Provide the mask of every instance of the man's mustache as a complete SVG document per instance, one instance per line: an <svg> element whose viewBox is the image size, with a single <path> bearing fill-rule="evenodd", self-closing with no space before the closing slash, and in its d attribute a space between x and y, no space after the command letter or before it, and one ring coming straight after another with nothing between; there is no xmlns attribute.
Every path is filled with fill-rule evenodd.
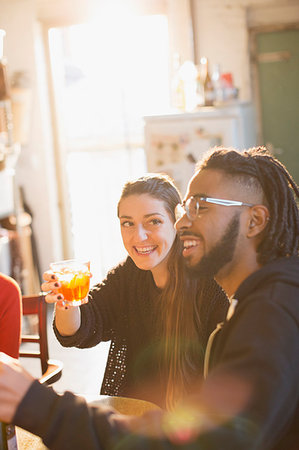
<svg viewBox="0 0 299 450"><path fill-rule="evenodd" d="M181 237L185 236L199 238L199 239L203 239L201 234L199 234L185 230L185 231L183 230L178 232L178 236Z"/></svg>

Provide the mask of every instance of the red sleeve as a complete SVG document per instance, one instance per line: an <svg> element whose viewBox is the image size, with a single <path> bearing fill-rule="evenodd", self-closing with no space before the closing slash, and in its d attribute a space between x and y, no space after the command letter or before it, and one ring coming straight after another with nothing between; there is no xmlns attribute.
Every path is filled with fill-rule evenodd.
<svg viewBox="0 0 299 450"><path fill-rule="evenodd" d="M21 333L22 306L20 289L17 283L11 278L0 273L0 351L6 353L12 357L18 358L19 354L20 339Z"/></svg>

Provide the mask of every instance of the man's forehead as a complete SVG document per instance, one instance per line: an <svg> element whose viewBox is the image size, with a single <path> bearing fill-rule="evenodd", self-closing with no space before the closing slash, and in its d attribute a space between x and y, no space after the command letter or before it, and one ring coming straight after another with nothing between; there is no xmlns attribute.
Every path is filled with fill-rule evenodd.
<svg viewBox="0 0 299 450"><path fill-rule="evenodd" d="M190 181L185 199L193 195L198 194L205 196L214 197L220 197L226 194L234 194L237 190L236 184L231 177L226 176L224 172L217 170L204 169L194 175Z"/></svg>

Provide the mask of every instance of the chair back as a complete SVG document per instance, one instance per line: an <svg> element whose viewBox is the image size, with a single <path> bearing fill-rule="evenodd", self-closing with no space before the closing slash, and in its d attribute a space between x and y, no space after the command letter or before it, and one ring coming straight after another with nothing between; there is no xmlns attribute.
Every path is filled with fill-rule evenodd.
<svg viewBox="0 0 299 450"><path fill-rule="evenodd" d="M50 384L55 382L61 377L63 365L62 361L53 360L49 360L48 340L47 331L47 305L45 301L45 295L41 293L37 295L28 295L22 296L23 312L23 316L32 315L36 315L38 320L38 325L37 334L29 335L22 334L21 339L21 343L34 343L38 344L39 349L38 351L28 350L27 351L20 349L20 357L31 358L40 358L42 374L39 382Z"/></svg>

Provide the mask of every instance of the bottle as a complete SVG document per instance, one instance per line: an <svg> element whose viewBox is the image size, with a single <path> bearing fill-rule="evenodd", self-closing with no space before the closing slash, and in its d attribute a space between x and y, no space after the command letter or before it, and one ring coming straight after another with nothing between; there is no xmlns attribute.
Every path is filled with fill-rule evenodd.
<svg viewBox="0 0 299 450"><path fill-rule="evenodd" d="M212 80L210 76L208 65L208 61L206 57L202 57L200 61L201 66L202 65L203 69L202 71L204 75L203 88L203 105L206 106L213 106L214 102L215 96L214 88Z"/></svg>
<svg viewBox="0 0 299 450"><path fill-rule="evenodd" d="M176 109L184 111L185 109L185 100L184 87L184 83L181 77L180 70L180 55L176 52L173 57L173 71L174 73L171 86L171 98L172 106Z"/></svg>
<svg viewBox="0 0 299 450"><path fill-rule="evenodd" d="M4 30L0 30L0 100L5 100L9 97L8 90L7 76L6 69L6 62L4 58L3 57L3 43L5 34L6 34Z"/></svg>
<svg viewBox="0 0 299 450"><path fill-rule="evenodd" d="M214 64L212 72L212 80L214 88L214 103L217 104L222 104L224 101L224 89L222 81L221 76L220 64Z"/></svg>
<svg viewBox="0 0 299 450"><path fill-rule="evenodd" d="M3 46L4 38L6 34L4 30L0 30L0 101L5 100L6 100L10 97L9 93L8 82L6 67L6 61L4 57L3 56Z"/></svg>
<svg viewBox="0 0 299 450"><path fill-rule="evenodd" d="M198 65L197 68L196 88L196 94L197 106L200 107L204 105L204 89L203 84L204 78L201 65Z"/></svg>
<svg viewBox="0 0 299 450"><path fill-rule="evenodd" d="M6 100L10 98L9 86L7 74L6 65L6 61L3 59L1 59L0 62L0 101Z"/></svg>
<svg viewBox="0 0 299 450"><path fill-rule="evenodd" d="M185 102L184 109L187 112L193 111L197 107L196 89L196 85L197 71L196 67L193 62L194 61L186 60L181 66L179 71L181 80L183 81L184 97Z"/></svg>

